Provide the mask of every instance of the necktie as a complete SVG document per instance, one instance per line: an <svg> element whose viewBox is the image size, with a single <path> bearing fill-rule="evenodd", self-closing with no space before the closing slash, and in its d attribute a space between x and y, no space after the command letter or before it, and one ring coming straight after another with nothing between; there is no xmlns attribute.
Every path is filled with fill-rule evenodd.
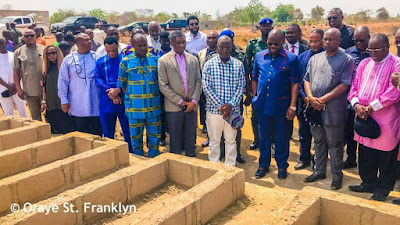
<svg viewBox="0 0 400 225"><path fill-rule="evenodd" d="M295 45L292 45L291 48L291 52L294 53L295 53Z"/></svg>

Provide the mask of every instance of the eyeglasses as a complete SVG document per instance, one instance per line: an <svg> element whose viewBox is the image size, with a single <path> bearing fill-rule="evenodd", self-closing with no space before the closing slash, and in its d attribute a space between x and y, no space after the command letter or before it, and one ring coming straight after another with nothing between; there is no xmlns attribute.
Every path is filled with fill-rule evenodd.
<svg viewBox="0 0 400 225"><path fill-rule="evenodd" d="M366 41L362 39L353 39L354 43L359 43L357 42L361 43L364 43Z"/></svg>
<svg viewBox="0 0 400 225"><path fill-rule="evenodd" d="M275 46L279 46L280 44L281 43L268 42L266 43L270 46L274 45Z"/></svg>
<svg viewBox="0 0 400 225"><path fill-rule="evenodd" d="M32 38L36 35L34 34L28 34L23 36L26 38Z"/></svg>
<svg viewBox="0 0 400 225"><path fill-rule="evenodd" d="M56 55L58 53L55 51L51 52L47 52L47 56L48 54L49 56L52 55Z"/></svg>
<svg viewBox="0 0 400 225"><path fill-rule="evenodd" d="M375 49L367 48L366 50L370 52L371 53L373 53L381 51L383 48L379 48Z"/></svg>
<svg viewBox="0 0 400 225"><path fill-rule="evenodd" d="M330 17L326 18L329 20L327 21L336 20L339 18L336 16L332 16L334 17Z"/></svg>
<svg viewBox="0 0 400 225"><path fill-rule="evenodd" d="M310 44L314 43L317 44L321 42L322 40L315 41L309 40L308 44L309 43Z"/></svg>
<svg viewBox="0 0 400 225"><path fill-rule="evenodd" d="M191 23L188 25L193 26L198 26L200 24L198 23Z"/></svg>

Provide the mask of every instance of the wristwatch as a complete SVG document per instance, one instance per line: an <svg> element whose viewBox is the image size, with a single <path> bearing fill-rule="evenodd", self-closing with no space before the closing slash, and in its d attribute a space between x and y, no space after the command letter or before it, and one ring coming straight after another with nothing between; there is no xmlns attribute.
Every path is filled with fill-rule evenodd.
<svg viewBox="0 0 400 225"><path fill-rule="evenodd" d="M291 109L294 111L296 111L297 107L295 106L290 106L290 110Z"/></svg>

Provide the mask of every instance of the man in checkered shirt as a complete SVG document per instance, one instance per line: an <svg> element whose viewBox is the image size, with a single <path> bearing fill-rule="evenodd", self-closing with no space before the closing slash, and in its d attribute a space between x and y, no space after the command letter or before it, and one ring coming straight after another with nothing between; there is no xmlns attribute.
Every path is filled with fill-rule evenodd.
<svg viewBox="0 0 400 225"><path fill-rule="evenodd" d="M218 39L217 48L219 56L211 59L207 61L203 69L203 74L202 78L203 90L206 97L206 112L207 110L206 121L207 127L210 140L208 157L210 161L219 162L220 154L220 144L222 132L224 133L225 143L225 164L234 166L236 162L237 151L236 150L236 139L237 131L226 121L231 115L240 114L240 103L243 96L245 84L245 70L242 62L230 56L232 48L232 39L227 36L223 36Z"/></svg>

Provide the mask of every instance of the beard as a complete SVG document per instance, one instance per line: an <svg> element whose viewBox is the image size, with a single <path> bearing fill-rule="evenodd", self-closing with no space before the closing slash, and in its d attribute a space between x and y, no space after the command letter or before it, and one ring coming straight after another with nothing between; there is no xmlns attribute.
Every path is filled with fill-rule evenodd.
<svg viewBox="0 0 400 225"><path fill-rule="evenodd" d="M199 29L195 30L191 30L189 31L193 34L197 34L199 31Z"/></svg>

